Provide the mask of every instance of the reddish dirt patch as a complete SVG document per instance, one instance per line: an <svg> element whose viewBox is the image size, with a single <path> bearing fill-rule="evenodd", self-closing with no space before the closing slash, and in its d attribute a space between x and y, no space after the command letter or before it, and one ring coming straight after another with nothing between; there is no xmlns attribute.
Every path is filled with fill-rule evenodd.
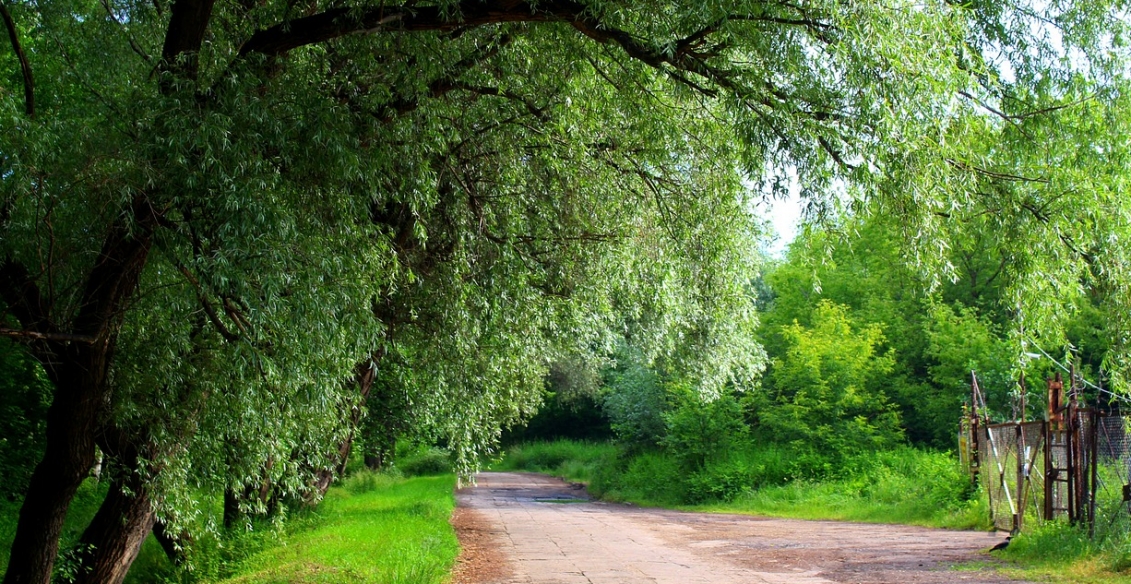
<svg viewBox="0 0 1131 584"><path fill-rule="evenodd" d="M451 521L461 545L461 551L453 573L452 584L473 584L503 581L512 575L510 565L500 552L501 540L498 526L494 525L480 512L470 508L460 507L454 511Z"/></svg>

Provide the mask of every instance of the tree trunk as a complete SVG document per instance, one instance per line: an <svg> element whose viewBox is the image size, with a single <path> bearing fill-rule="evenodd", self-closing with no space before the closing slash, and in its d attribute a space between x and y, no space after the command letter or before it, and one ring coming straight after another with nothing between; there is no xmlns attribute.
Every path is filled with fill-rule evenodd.
<svg viewBox="0 0 1131 584"><path fill-rule="evenodd" d="M223 511L223 525L225 529L233 529L242 518L242 514L239 507L239 498L233 489L229 488L224 490Z"/></svg>
<svg viewBox="0 0 1131 584"><path fill-rule="evenodd" d="M75 580L75 584L120 584L124 579L146 537L153 529L155 516L146 479L131 469L121 469L126 476L124 480L112 479L107 496L94 518L83 534L79 544L90 550L82 556L82 570Z"/></svg>
<svg viewBox="0 0 1131 584"><path fill-rule="evenodd" d="M60 362L49 369L57 390L47 416L47 444L43 458L34 470L20 514L4 584L49 584L61 533L68 508L79 486L88 475L95 458L94 436L100 407L105 395L105 372L108 360L105 353L93 351L91 346L74 344Z"/></svg>
<svg viewBox="0 0 1131 584"><path fill-rule="evenodd" d="M3 584L49 584L67 511L75 493L92 468L95 458L95 437L102 407L108 402L107 374L112 359L123 307L134 292L150 251L152 229L156 220L146 201L139 197L134 203L133 222L122 219L108 233L100 253L83 286L82 303L69 331L83 340L43 342L32 346L35 356L42 364L55 389L46 420L47 443L44 456L33 473L20 515ZM42 297L31 274L21 266L6 261L0 276L0 293L24 326L31 331L58 332L44 307L56 299Z"/></svg>
<svg viewBox="0 0 1131 584"><path fill-rule="evenodd" d="M154 523L153 534L168 558L174 565L181 566L184 562L186 558L186 550L192 543L193 539L190 533L184 532L177 534L169 532L168 527L163 521L158 521Z"/></svg>
<svg viewBox="0 0 1131 584"><path fill-rule="evenodd" d="M355 376L352 382L358 389L358 401L353 405L348 419L349 429L347 436L338 448L336 465L335 469L322 469L317 471L313 488L317 496L308 498L308 504L318 500L324 496L336 477L344 475L352 447L354 436L360 423L366 402L372 388L375 377L378 354L360 363L355 368Z"/></svg>

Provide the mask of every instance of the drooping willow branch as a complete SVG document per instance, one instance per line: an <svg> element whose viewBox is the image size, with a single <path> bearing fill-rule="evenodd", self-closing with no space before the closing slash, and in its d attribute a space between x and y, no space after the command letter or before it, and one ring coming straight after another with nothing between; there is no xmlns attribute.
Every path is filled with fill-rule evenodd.
<svg viewBox="0 0 1131 584"><path fill-rule="evenodd" d="M6 5L0 1L0 14L3 18L8 32L11 44L19 61L24 84L25 104L25 111L30 118L35 116L34 81L30 64L20 42L14 21Z"/></svg>

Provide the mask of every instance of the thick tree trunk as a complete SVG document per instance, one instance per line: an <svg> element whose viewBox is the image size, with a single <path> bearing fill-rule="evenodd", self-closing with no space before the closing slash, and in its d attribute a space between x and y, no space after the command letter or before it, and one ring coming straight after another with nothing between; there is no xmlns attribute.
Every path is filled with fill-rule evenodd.
<svg viewBox="0 0 1131 584"><path fill-rule="evenodd" d="M95 460L94 436L100 407L106 394L104 384L107 361L106 353L95 353L90 346L74 344L70 348L72 354L54 366L55 396L47 416L47 443L44 456L34 471L21 509L4 584L48 584L51 578L60 536L68 508L78 488L87 476Z"/></svg>
<svg viewBox="0 0 1131 584"><path fill-rule="evenodd" d="M100 415L108 396L107 374L111 363L123 306L134 291L150 250L152 227L156 220L145 201L139 198L134 204L134 222L121 221L108 234L99 256L84 284L83 301L70 331L78 340L45 342L31 347L53 384L55 391L46 422L47 443L44 456L33 473L21 511L3 584L49 584L65 516L76 491L91 469L95 459L95 438ZM45 306L53 300L42 298L29 272L8 261L3 267L0 290L6 302L28 330L40 332L58 332Z"/></svg>
<svg viewBox="0 0 1131 584"><path fill-rule="evenodd" d="M147 481L136 473L126 469L126 480L111 480L109 493L79 542L90 550L82 556L82 570L75 580L75 584L121 584L136 557L144 540L154 527L155 517Z"/></svg>
<svg viewBox="0 0 1131 584"><path fill-rule="evenodd" d="M242 518L242 514L239 507L239 498L233 489L225 489L224 493L223 508L223 525L225 529L233 529Z"/></svg>

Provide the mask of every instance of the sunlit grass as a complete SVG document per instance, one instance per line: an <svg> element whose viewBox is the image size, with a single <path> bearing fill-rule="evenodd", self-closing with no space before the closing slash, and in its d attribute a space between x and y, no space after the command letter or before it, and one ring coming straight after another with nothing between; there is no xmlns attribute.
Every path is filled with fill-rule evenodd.
<svg viewBox="0 0 1131 584"><path fill-rule="evenodd" d="M222 582L230 584L321 583L440 583L446 580L459 549L455 534L448 521L454 507L453 491L454 477L383 478L371 473L364 473L347 481L343 487L332 489L311 520L304 522L305 528L289 534L279 543L251 556L238 567L234 576Z"/></svg>
<svg viewBox="0 0 1131 584"><path fill-rule="evenodd" d="M891 523L953 529L990 529L986 504L979 499L942 502L923 496L922 490L913 488L903 489L907 477L885 477L864 489L858 480L821 482L799 481L780 486L766 487L748 493L730 502L695 506L688 509L789 518L817 520L836 520L879 523Z"/></svg>
<svg viewBox="0 0 1131 584"><path fill-rule="evenodd" d="M521 470L545 473L575 482L590 483L603 465L608 465L618 454L618 448L609 443L599 443L564 439L551 442L539 442L516 445L506 450L503 460L491 466L492 470Z"/></svg>

